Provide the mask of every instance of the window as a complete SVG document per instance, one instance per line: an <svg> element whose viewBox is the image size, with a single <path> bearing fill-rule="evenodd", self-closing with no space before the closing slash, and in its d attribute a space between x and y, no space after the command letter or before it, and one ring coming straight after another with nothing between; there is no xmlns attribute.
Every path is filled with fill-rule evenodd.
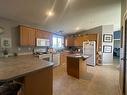
<svg viewBox="0 0 127 95"><path fill-rule="evenodd" d="M57 35L53 35L53 48L57 49L61 49L64 48L64 37L62 36Z"/></svg>

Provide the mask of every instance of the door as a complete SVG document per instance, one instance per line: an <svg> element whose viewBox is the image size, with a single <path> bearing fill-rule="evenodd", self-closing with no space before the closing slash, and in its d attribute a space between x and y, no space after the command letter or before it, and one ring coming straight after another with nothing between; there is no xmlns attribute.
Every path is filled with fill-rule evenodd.
<svg viewBox="0 0 127 95"><path fill-rule="evenodd" d="M126 47L127 43L127 19L125 22L125 32L123 38L124 36L124 40L122 41L124 41L123 46L124 44L123 48L124 46L124 54L123 58L124 68L124 78L123 83L124 81L123 85L124 83L123 87L124 89L122 90L126 93L124 94L127 95L127 60L126 62L127 56L127 45Z"/></svg>

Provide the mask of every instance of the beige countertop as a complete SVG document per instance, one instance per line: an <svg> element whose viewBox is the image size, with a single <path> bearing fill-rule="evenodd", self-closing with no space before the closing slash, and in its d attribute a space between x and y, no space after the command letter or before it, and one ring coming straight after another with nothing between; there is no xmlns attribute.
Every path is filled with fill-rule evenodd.
<svg viewBox="0 0 127 95"><path fill-rule="evenodd" d="M34 55L25 55L23 56L12 57L6 58L0 58L0 80L9 80L14 79L18 77L25 76L25 75L30 73L33 72L49 67L54 65L53 64L52 62L48 62L40 59L37 57L32 56Z"/></svg>
<svg viewBox="0 0 127 95"><path fill-rule="evenodd" d="M68 56L68 57L79 58L87 59L89 56L80 54L71 54L69 55Z"/></svg>

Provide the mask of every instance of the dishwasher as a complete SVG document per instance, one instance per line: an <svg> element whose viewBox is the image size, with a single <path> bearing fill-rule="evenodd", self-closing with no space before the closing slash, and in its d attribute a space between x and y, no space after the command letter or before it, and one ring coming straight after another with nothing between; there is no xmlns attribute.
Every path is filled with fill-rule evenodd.
<svg viewBox="0 0 127 95"><path fill-rule="evenodd" d="M60 65L60 53L54 53L53 56L53 60L54 66L56 66Z"/></svg>

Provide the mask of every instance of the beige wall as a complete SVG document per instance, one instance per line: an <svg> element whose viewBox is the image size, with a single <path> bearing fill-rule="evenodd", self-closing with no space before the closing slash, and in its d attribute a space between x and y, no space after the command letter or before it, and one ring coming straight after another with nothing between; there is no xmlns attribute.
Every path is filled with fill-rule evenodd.
<svg viewBox="0 0 127 95"><path fill-rule="evenodd" d="M105 53L103 52L103 64L112 64L113 62L113 41L109 43L107 42L103 42L103 35L105 34L109 34L113 35L113 25L103 25L102 28L102 51L103 51L103 47L104 45L108 45L112 46L112 52L110 53Z"/></svg>

